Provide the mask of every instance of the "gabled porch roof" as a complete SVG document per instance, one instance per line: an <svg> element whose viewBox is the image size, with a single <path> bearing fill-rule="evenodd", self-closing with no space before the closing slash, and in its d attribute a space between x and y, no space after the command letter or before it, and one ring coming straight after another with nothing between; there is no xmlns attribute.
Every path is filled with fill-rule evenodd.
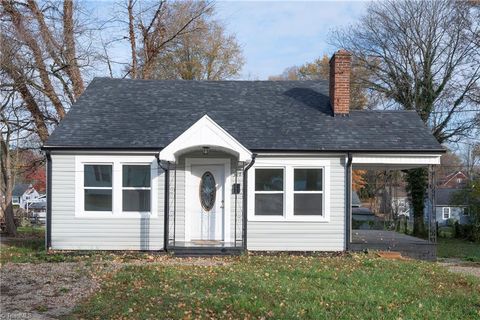
<svg viewBox="0 0 480 320"><path fill-rule="evenodd" d="M251 160L252 153L225 130L207 115L205 115L201 118L179 136L161 151L159 156L160 160L169 161L175 161L179 155L196 149L201 150L205 148L222 151L235 155L239 161L243 161L247 162Z"/></svg>

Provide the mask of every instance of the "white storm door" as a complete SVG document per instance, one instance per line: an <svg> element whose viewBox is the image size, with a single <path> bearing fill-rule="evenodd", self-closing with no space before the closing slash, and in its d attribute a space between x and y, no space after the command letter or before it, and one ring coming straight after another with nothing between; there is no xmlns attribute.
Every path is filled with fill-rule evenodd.
<svg viewBox="0 0 480 320"><path fill-rule="evenodd" d="M225 166L220 164L208 165L197 165L191 164L191 178L189 182L187 194L189 206L188 207L187 219L190 219L189 223L190 227L190 240L223 240L224 230L224 180Z"/></svg>

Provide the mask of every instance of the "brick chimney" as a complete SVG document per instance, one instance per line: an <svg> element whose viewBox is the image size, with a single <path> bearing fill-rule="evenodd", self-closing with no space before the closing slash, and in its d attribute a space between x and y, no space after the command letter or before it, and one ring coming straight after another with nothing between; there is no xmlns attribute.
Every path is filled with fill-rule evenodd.
<svg viewBox="0 0 480 320"><path fill-rule="evenodd" d="M351 54L347 51L343 49L336 51L330 60L330 89L329 87L330 101L334 116L346 116L349 114L350 102L350 84L351 62Z"/></svg>

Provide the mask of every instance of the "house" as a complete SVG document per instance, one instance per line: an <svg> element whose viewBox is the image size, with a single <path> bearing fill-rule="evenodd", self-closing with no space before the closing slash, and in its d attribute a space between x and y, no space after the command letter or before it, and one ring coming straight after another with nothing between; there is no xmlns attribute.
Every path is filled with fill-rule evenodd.
<svg viewBox="0 0 480 320"><path fill-rule="evenodd" d="M47 246L54 249L131 250L165 250L177 253L219 249L223 254L245 250L260 251L347 251L351 237L351 170L366 168L390 168L401 169L436 165L444 151L414 111L350 111L350 53L340 50L330 60L331 81L168 81L95 78L52 134L44 146L47 157Z"/></svg>
<svg viewBox="0 0 480 320"><path fill-rule="evenodd" d="M459 189L447 188L437 189L436 193L435 212L436 216L436 220L439 225L446 225L449 220L457 221L461 224L470 224L470 218L467 203L461 204L455 203L453 200L455 193L459 192Z"/></svg>
<svg viewBox="0 0 480 320"><path fill-rule="evenodd" d="M438 187L440 188L457 189L464 188L467 186L469 179L468 175L462 171L457 171L459 172L454 172L446 176L439 179Z"/></svg>
<svg viewBox="0 0 480 320"><path fill-rule="evenodd" d="M32 184L16 184L13 189L12 194L12 204L18 206L23 209L27 209L27 204L37 201L38 198L39 200L40 195L35 189Z"/></svg>

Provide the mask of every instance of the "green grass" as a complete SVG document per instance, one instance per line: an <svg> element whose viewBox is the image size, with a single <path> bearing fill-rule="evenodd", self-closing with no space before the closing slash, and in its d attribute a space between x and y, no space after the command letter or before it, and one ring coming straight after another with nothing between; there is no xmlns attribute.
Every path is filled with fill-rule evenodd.
<svg viewBox="0 0 480 320"><path fill-rule="evenodd" d="M295 256L244 256L237 258L229 258L230 264L218 266L153 265L141 266L127 266L103 282L103 287L87 301L76 309L74 316L82 318L134 318L138 319L157 318L179 319L184 318L239 319L261 318L284 319L423 319L431 318L448 319L472 319L480 317L480 282L476 279L453 274L432 263L412 261L392 261L361 255L328 258Z"/></svg>
<svg viewBox="0 0 480 320"><path fill-rule="evenodd" d="M463 259L469 261L480 262L480 243L476 242L472 242L459 239L449 238L438 238L437 253L438 258L458 258Z"/></svg>
<svg viewBox="0 0 480 320"><path fill-rule="evenodd" d="M42 227L18 227L18 234L16 238L9 238L1 245L0 254L0 264L4 264L8 262L15 263L33 263L56 262L67 262L82 261L87 262L110 260L124 261L124 262L136 259L141 259L145 257L146 253L136 252L125 252L115 253L104 251L75 251L69 252L65 251L49 252L45 251L45 242L44 235L46 230Z"/></svg>

